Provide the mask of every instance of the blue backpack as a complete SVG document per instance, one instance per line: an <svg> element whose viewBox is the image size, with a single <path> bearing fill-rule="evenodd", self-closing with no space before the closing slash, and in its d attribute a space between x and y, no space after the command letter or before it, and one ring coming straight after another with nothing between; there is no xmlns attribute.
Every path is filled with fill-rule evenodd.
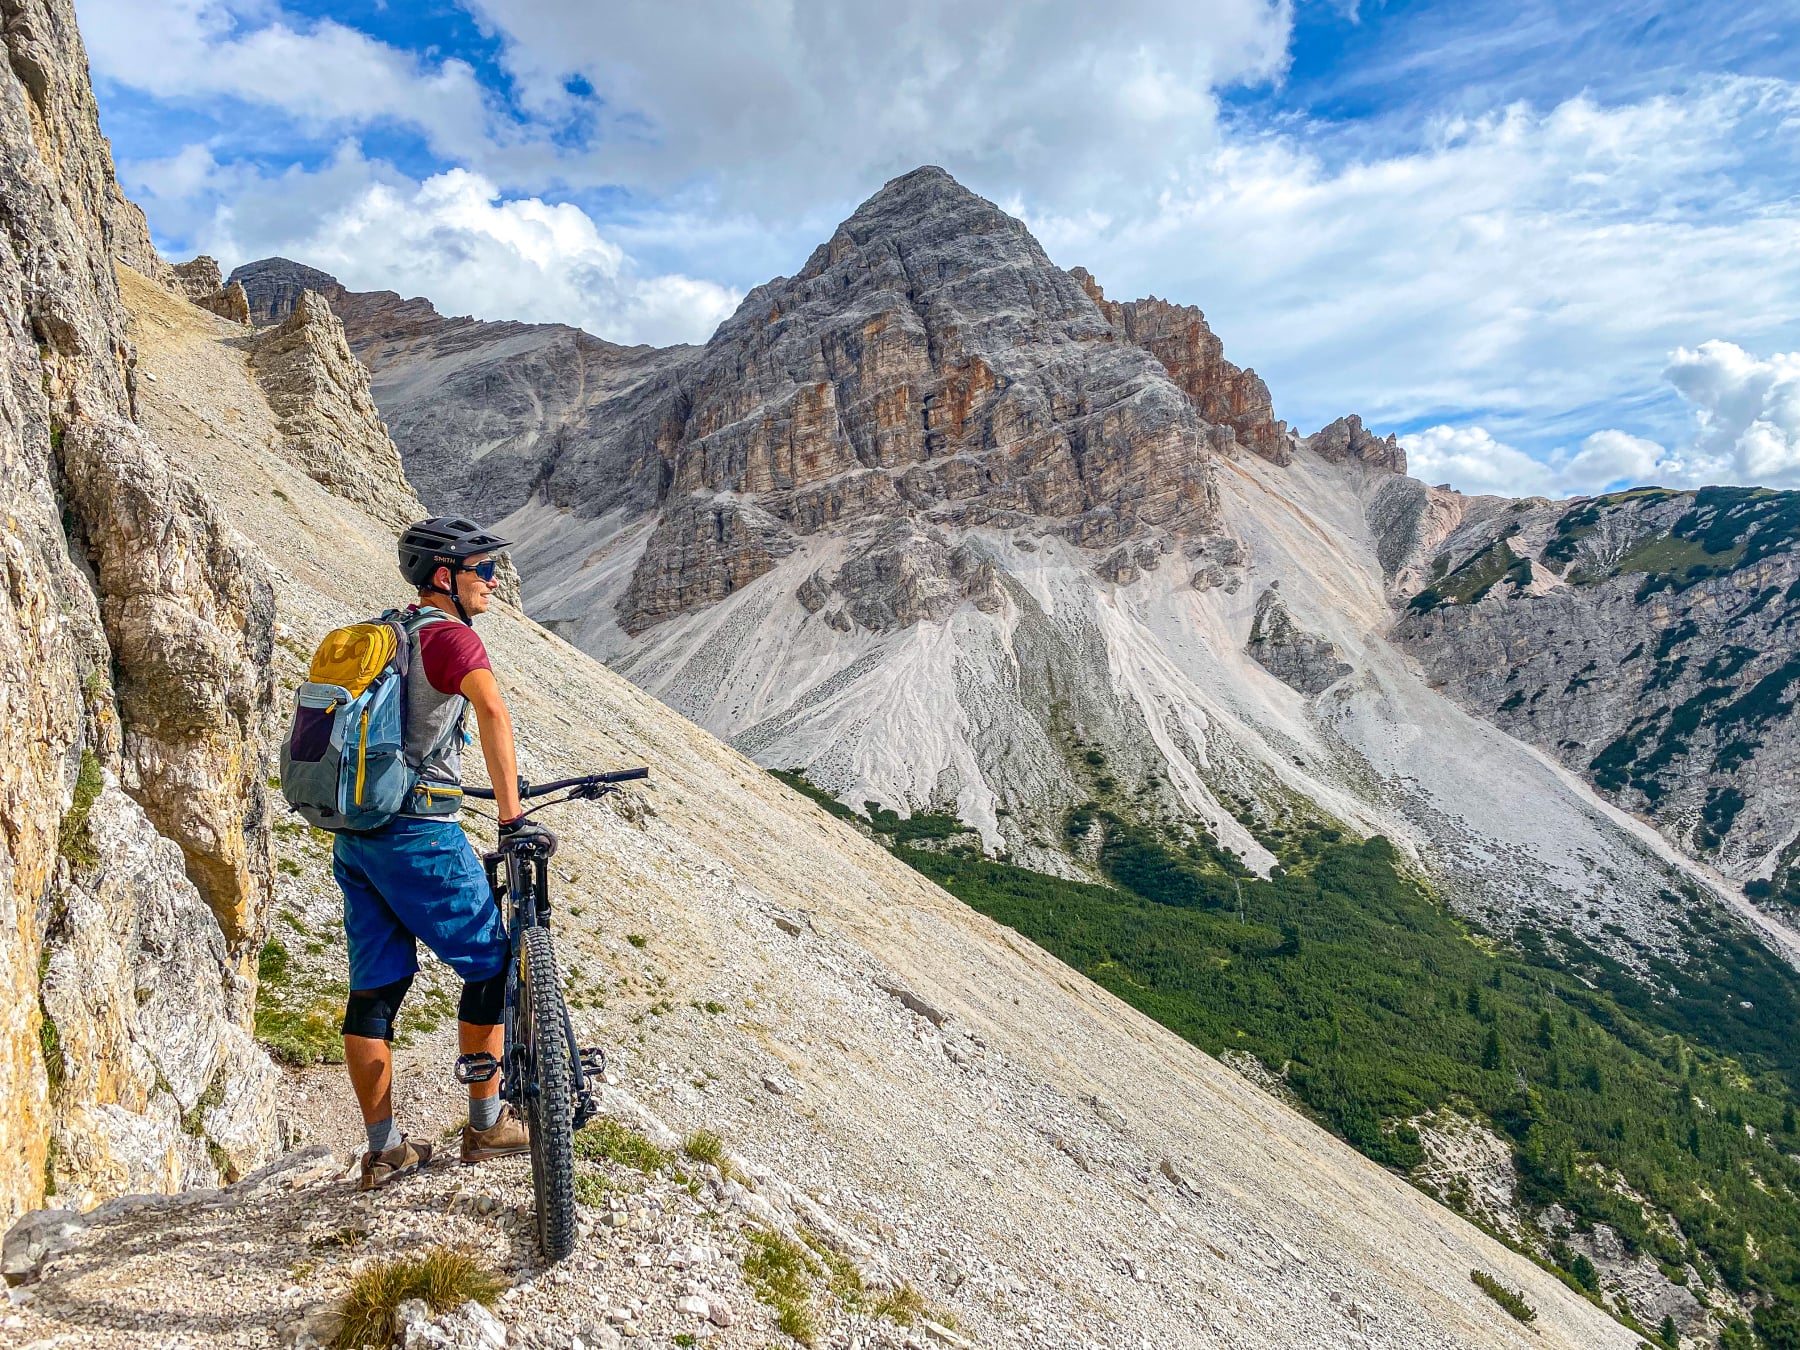
<svg viewBox="0 0 1800 1350"><path fill-rule="evenodd" d="M390 610L372 620L331 631L314 654L307 681L298 687L293 721L280 753L280 788L290 807L315 826L328 831L370 832L391 822L405 806L418 780L418 771L405 754L406 682L414 632L433 614Z"/></svg>

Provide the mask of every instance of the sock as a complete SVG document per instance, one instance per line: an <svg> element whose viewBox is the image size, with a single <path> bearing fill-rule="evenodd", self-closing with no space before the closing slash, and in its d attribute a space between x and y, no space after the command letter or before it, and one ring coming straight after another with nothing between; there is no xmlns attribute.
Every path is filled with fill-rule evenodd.
<svg viewBox="0 0 1800 1350"><path fill-rule="evenodd" d="M469 1100L469 1123L471 1128L478 1132L492 1127L498 1121L502 1107L502 1098L497 1094L479 1098L471 1096Z"/></svg>
<svg viewBox="0 0 1800 1350"><path fill-rule="evenodd" d="M402 1142L402 1135L395 1125L394 1117L390 1116L379 1122L365 1124L370 1153L379 1154L397 1146Z"/></svg>

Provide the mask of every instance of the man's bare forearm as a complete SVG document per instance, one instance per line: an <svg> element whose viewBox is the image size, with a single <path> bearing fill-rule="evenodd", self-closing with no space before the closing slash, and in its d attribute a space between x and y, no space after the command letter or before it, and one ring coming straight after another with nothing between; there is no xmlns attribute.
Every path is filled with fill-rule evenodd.
<svg viewBox="0 0 1800 1350"><path fill-rule="evenodd" d="M495 803L499 820L506 821L521 815L514 737L510 717L491 671L480 669L470 672L464 679L461 690L475 711L484 759L495 794Z"/></svg>

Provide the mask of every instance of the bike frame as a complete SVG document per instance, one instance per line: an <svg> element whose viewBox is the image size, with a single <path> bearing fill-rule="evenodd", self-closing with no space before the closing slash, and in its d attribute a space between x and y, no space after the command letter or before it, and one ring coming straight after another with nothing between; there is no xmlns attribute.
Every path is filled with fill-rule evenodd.
<svg viewBox="0 0 1800 1350"><path fill-rule="evenodd" d="M532 926L549 927L548 851L529 837L484 855L483 862L495 901L501 911L510 942L503 1007L504 1049L499 1063L485 1053L458 1056L455 1076L462 1083L490 1081L496 1071L501 1074L500 1095L524 1117L528 1101L539 1094L536 1066L520 1027L520 953L526 930ZM567 1039L576 1107L573 1128L580 1129L598 1112L598 1103L588 1081L605 1076L605 1053L599 1047L579 1047L565 1001L562 1011L562 1033ZM618 790L621 783L648 777L648 769L641 768L553 781L536 787L520 780L521 800L566 790L566 795L536 806L523 815L571 800L597 800ZM467 786L465 797L493 800L493 790Z"/></svg>

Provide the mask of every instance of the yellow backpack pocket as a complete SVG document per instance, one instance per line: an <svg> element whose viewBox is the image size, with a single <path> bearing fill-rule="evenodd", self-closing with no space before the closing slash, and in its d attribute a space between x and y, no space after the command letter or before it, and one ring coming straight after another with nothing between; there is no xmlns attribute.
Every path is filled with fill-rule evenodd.
<svg viewBox="0 0 1800 1350"><path fill-rule="evenodd" d="M309 672L309 680L316 684L341 686L353 698L357 698L394 658L398 647L394 625L364 622L336 629L327 635L315 653Z"/></svg>

